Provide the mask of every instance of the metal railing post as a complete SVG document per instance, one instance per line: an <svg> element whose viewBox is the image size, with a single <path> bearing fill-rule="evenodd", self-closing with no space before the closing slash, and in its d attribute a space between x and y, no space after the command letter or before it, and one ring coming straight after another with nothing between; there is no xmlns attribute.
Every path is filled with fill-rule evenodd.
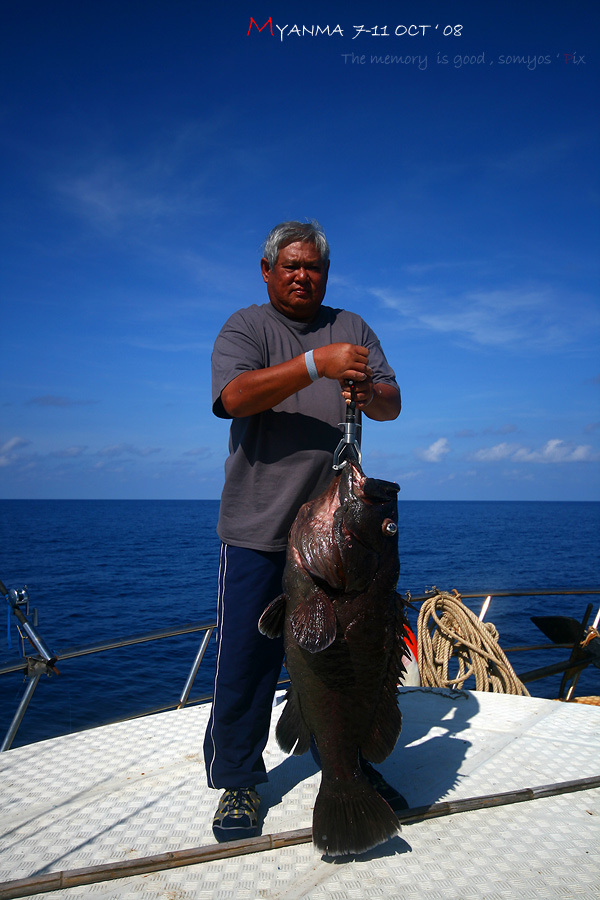
<svg viewBox="0 0 600 900"><path fill-rule="evenodd" d="M214 626L206 630L205 634L186 680L177 708L180 709L184 707L187 701L196 676L213 632Z"/></svg>
<svg viewBox="0 0 600 900"><path fill-rule="evenodd" d="M40 678L42 673L38 672L30 680L25 691L6 734L3 742L0 748L0 753L10 749L15 736L23 718L29 703Z"/></svg>

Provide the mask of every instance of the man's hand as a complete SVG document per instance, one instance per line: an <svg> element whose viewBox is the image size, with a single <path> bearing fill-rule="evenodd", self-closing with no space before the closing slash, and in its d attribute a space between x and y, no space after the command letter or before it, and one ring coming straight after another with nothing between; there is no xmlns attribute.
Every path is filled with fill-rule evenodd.
<svg viewBox="0 0 600 900"><path fill-rule="evenodd" d="M361 382L354 382L354 386L352 390L348 381L343 379L340 383L342 396L348 405L354 396L357 408L362 410L372 402L374 398L374 387L372 379L369 378Z"/></svg>
<svg viewBox="0 0 600 900"><path fill-rule="evenodd" d="M368 417L374 420L384 421L396 419L401 410L401 399L399 390L392 385L381 383L374 384L370 377L365 380L354 384L354 397L357 409L361 410ZM352 394L348 381L341 381L341 392L347 404L351 402Z"/></svg>
<svg viewBox="0 0 600 900"><path fill-rule="evenodd" d="M313 350L313 356L319 375L342 382L348 380L361 382L372 376L372 371L368 365L369 350L365 347L348 343L335 343Z"/></svg>

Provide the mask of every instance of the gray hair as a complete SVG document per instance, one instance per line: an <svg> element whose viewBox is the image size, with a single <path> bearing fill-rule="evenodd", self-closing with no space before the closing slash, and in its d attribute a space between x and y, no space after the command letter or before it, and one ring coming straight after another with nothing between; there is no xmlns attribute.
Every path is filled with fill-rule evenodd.
<svg viewBox="0 0 600 900"><path fill-rule="evenodd" d="M274 267L277 261L280 250L284 247L295 242L313 243L320 252L321 260L325 263L329 258L329 246L323 230L316 220L309 223L303 223L296 221L283 222L275 226L268 235L264 244L263 253L269 264L270 268Z"/></svg>

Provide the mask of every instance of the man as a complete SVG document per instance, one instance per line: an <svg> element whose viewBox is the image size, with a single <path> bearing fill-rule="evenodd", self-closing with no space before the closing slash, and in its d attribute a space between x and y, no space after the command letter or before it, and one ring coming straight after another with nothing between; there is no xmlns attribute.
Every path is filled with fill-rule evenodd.
<svg viewBox="0 0 600 900"><path fill-rule="evenodd" d="M204 743L208 785L224 789L212 826L217 840L234 840L255 835L258 829L258 785L267 780L262 754L267 740L273 699L283 659L283 642L261 636L256 623L269 602L280 594L288 531L301 505L322 492L332 479L332 456L341 436L338 426L345 418L345 404L350 401L349 379L355 383L357 409L370 418L382 421L396 418L400 411L400 392L376 336L358 315L323 306L329 269L329 245L318 223L285 222L275 227L266 239L261 269L270 302L240 310L227 320L216 340L212 357L213 413L233 420L217 531L222 541L219 574L217 660L213 704Z"/></svg>

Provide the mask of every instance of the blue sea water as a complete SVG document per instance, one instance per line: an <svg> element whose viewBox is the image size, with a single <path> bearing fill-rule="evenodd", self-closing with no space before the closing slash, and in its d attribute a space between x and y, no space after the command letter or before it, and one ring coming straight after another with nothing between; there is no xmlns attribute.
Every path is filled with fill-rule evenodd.
<svg viewBox="0 0 600 900"><path fill-rule="evenodd" d="M31 605L39 611L39 631L52 651L195 621L215 621L219 542L215 531L219 501L62 501L0 500L0 578L7 588L28 587ZM465 592L596 587L600 586L600 502L436 502L400 501L400 592L419 596L428 587ZM41 679L13 746L77 730L177 701L200 640L197 633L58 663L61 675ZM600 597L497 598L486 618L499 628L501 647L548 642L528 618L537 614L568 614L580 620L589 601L597 611ZM22 673L0 676L0 738L4 735L26 685ZM0 666L18 659L20 640L13 615L11 624L12 648L7 645L7 615L0 622ZM517 673L559 660L566 651L540 651L530 657L510 656ZM213 641L192 690L192 697L210 692L214 662ZM600 668L589 667L579 681L578 694L600 694ZM528 685L534 696L556 696L561 676Z"/></svg>

